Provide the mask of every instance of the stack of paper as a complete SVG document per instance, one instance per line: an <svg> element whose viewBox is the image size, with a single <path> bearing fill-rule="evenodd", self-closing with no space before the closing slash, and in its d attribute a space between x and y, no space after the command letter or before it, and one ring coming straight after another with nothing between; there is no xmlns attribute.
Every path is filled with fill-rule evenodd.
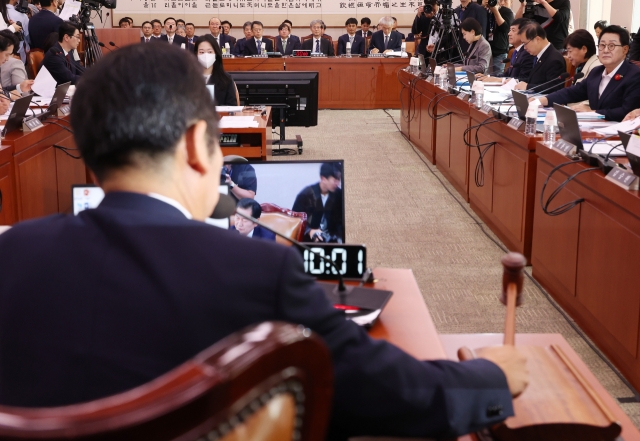
<svg viewBox="0 0 640 441"><path fill-rule="evenodd" d="M636 118L636 119L615 124L608 126L608 127L595 130L597 133L608 136L609 135L614 135L618 133L618 131L627 132L635 129L640 127L640 117Z"/></svg>
<svg viewBox="0 0 640 441"><path fill-rule="evenodd" d="M256 128L260 125L257 120L256 122L253 116L225 116L220 119L219 126L221 128Z"/></svg>

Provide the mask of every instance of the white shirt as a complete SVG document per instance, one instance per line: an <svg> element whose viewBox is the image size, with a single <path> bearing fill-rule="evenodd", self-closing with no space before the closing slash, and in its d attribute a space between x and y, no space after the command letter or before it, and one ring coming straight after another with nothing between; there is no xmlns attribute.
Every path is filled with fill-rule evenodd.
<svg viewBox="0 0 640 441"><path fill-rule="evenodd" d="M154 198L170 205L174 207L184 214L187 219L191 219L193 218L190 212L183 206L180 203L173 199L156 193L148 193L147 196Z"/></svg>
<svg viewBox="0 0 640 441"><path fill-rule="evenodd" d="M312 53L321 53L322 51L322 47L321 38L316 39L315 37L313 38ZM318 44L319 51L316 51L316 42L320 42Z"/></svg>
<svg viewBox="0 0 640 441"><path fill-rule="evenodd" d="M167 33L167 38L169 43L172 44L175 34L173 36L169 36Z"/></svg>
<svg viewBox="0 0 640 441"><path fill-rule="evenodd" d="M606 74L606 67L602 74L602 78L599 87L599 97L600 97L608 85L611 80L616 74L619 69L624 62L624 59L619 65L608 74Z"/></svg>
<svg viewBox="0 0 640 441"><path fill-rule="evenodd" d="M247 235L246 237L251 238L252 238L254 231L254 229L252 229Z"/></svg>

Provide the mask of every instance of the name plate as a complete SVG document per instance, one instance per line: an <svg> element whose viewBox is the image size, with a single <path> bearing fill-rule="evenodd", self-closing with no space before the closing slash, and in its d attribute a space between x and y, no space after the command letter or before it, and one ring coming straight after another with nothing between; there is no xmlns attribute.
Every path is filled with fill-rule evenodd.
<svg viewBox="0 0 640 441"><path fill-rule="evenodd" d="M482 112L486 114L489 114L492 110L492 108L490 104L484 104L481 109L478 109Z"/></svg>
<svg viewBox="0 0 640 441"><path fill-rule="evenodd" d="M469 101L470 97L469 93L465 92L461 92L458 94L458 98L464 101Z"/></svg>
<svg viewBox="0 0 640 441"><path fill-rule="evenodd" d="M64 105L60 107L59 107L57 112L59 117L64 117L69 115L70 113L70 106L68 105Z"/></svg>
<svg viewBox="0 0 640 441"><path fill-rule="evenodd" d="M433 75L428 75L426 79L427 82L433 83L434 78Z"/></svg>
<svg viewBox="0 0 640 441"><path fill-rule="evenodd" d="M561 139L555 142L552 147L553 149L558 151L568 156L575 154L577 150L577 147L573 144Z"/></svg>
<svg viewBox="0 0 640 441"><path fill-rule="evenodd" d="M512 117L507 125L517 130L520 129L520 128L524 122L525 121L523 121L516 117Z"/></svg>
<svg viewBox="0 0 640 441"><path fill-rule="evenodd" d="M27 133L30 132L34 131L44 126L43 125L42 123L39 119L34 117L34 118L28 120L24 120L23 123L23 132Z"/></svg>
<svg viewBox="0 0 640 441"><path fill-rule="evenodd" d="M638 190L640 187L640 179L634 174L619 167L615 167L606 175L606 179L627 190Z"/></svg>

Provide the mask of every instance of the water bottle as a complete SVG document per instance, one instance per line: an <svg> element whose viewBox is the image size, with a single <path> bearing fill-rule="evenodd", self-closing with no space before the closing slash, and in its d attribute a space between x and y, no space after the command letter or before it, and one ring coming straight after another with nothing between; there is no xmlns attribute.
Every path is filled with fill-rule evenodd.
<svg viewBox="0 0 640 441"><path fill-rule="evenodd" d="M415 57L411 57L413 58L410 58L409 72L415 75L415 74L419 73L419 59Z"/></svg>
<svg viewBox="0 0 640 441"><path fill-rule="evenodd" d="M352 43L348 42L346 44L346 53L347 57L350 57L351 55L351 44Z"/></svg>
<svg viewBox="0 0 640 441"><path fill-rule="evenodd" d="M483 107L484 103L483 99L484 93L484 83L481 81L474 81L474 85L473 83L472 89L475 93L475 105L477 109L481 109Z"/></svg>
<svg viewBox="0 0 640 441"><path fill-rule="evenodd" d="M530 136L536 136L536 130L538 114L538 104L534 102L530 102L526 114L525 135Z"/></svg>
<svg viewBox="0 0 640 441"><path fill-rule="evenodd" d="M401 57L403 57L403 58L408 56L406 50L406 42L402 42L401 47Z"/></svg>
<svg viewBox="0 0 640 441"><path fill-rule="evenodd" d="M554 110L549 110L546 115L544 125L544 144L549 147L552 147L555 142L556 138L556 133L557 119L556 114Z"/></svg>

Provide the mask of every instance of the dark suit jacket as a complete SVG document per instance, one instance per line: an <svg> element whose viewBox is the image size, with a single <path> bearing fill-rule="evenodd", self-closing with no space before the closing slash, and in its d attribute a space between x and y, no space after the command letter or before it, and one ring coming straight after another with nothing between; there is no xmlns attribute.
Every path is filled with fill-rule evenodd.
<svg viewBox="0 0 640 441"><path fill-rule="evenodd" d="M320 49L323 54L330 56L334 56L335 54L332 42L328 39L324 38L320 38ZM312 38L302 42L301 49L305 50L309 50L314 51L313 45L315 40Z"/></svg>
<svg viewBox="0 0 640 441"><path fill-rule="evenodd" d="M230 53L233 53L233 49L235 45L237 42L235 38L231 37L228 35L221 33L219 35L220 43L220 47L221 49L225 47L226 43L229 43L230 51Z"/></svg>
<svg viewBox="0 0 640 441"><path fill-rule="evenodd" d="M70 82L74 85L84 70L82 66L73 58L73 51L69 53L70 63L65 56L62 48L58 42L45 54L43 64L51 74L56 81L58 85Z"/></svg>
<svg viewBox="0 0 640 441"><path fill-rule="evenodd" d="M356 30L356 35L361 36L362 36L365 38L371 36L373 32L371 30L367 31L365 35L363 36L363 33L361 29L357 31Z"/></svg>
<svg viewBox="0 0 640 441"><path fill-rule="evenodd" d="M365 39L362 37L356 34L354 38L353 44L351 48L351 54L365 54ZM349 43L349 38L348 34L344 34L338 38L338 55L342 55L346 54L346 45L348 41Z"/></svg>
<svg viewBox="0 0 640 441"><path fill-rule="evenodd" d="M187 39L187 48L190 52L194 52L195 50L195 44L196 44L198 40L198 36L193 35L193 42L189 42L188 36Z"/></svg>
<svg viewBox="0 0 640 441"><path fill-rule="evenodd" d="M47 9L43 9L36 14L29 20L28 29L31 42L31 48L34 48L43 50L47 39L51 33L57 33L59 26L63 23L62 19Z"/></svg>
<svg viewBox="0 0 640 441"><path fill-rule="evenodd" d="M275 241L276 239L276 235L272 232L263 228L259 225L254 228L252 238L255 238L270 241ZM235 231L237 231L235 227L236 226L231 226L230 230Z"/></svg>
<svg viewBox="0 0 640 441"><path fill-rule="evenodd" d="M246 42L246 38L240 38L242 39L237 39L236 43L233 48L232 50L232 54L236 56L239 56L244 55L244 49Z"/></svg>
<svg viewBox="0 0 640 441"><path fill-rule="evenodd" d="M186 38L178 35L174 34L173 40L173 44L179 46L179 47L183 44L185 44L186 49L187 45L188 42ZM167 35L163 34L160 38L161 41L168 42L168 38Z"/></svg>
<svg viewBox="0 0 640 441"><path fill-rule="evenodd" d="M485 39L488 39L488 17L487 10L483 7L472 0L462 12L461 6L456 7L454 10L461 23L465 18L474 18L479 22L482 28ZM463 52L468 52L469 45L459 33L458 35L461 48Z"/></svg>
<svg viewBox="0 0 640 441"><path fill-rule="evenodd" d="M527 81L528 85L528 89L534 89L534 91L543 91L555 83L544 84L561 75L567 71L566 61L561 53L551 45L545 51L533 67L530 75ZM547 93L559 90L565 87L565 83L559 81L557 86L549 90Z"/></svg>
<svg viewBox="0 0 640 441"><path fill-rule="evenodd" d="M635 61L640 61L640 30L639 28L637 33L635 37L631 43L630 45L629 58L630 60Z"/></svg>
<svg viewBox="0 0 640 441"><path fill-rule="evenodd" d="M280 53L284 55L292 55L292 51L301 49L301 45L299 39L295 39L290 36L287 40L286 50L283 50L282 43L282 39L279 35L276 39L276 46L275 51Z"/></svg>
<svg viewBox="0 0 640 441"><path fill-rule="evenodd" d="M618 81L614 75L599 98L599 87L605 67L599 66L593 69L587 78L573 86L548 95L549 107L555 103L562 104L574 103L589 100L589 105L591 109L605 116L608 121L622 121L627 114L640 106L640 68L625 60L616 73L621 77Z"/></svg>
<svg viewBox="0 0 640 441"><path fill-rule="evenodd" d="M392 31L388 43L387 47L385 50L384 39L384 35L383 31L377 31L373 33L369 47L369 52L376 47L379 51L381 53L387 50L399 51L401 49L402 39L400 38L400 34L396 31Z"/></svg>
<svg viewBox="0 0 640 441"><path fill-rule="evenodd" d="M251 38L249 41L245 41L243 52L244 56L258 55L258 52L255 38ZM273 44L271 40L266 38L262 38L261 41L265 46L265 52L273 52Z"/></svg>
<svg viewBox="0 0 640 441"><path fill-rule="evenodd" d="M479 359L461 363L449 361L420 362L386 341L371 339L365 330L344 318L344 313L333 308L312 278L304 274L302 258L296 249L261 240L246 239L235 233L185 218L175 207L142 194L108 193L98 208L84 211L77 216L55 215L20 223L0 236L0 337L0 404L18 406L59 406L107 396L143 384L175 367L222 338L249 325L273 319L303 325L320 335L332 354L335 381L329 439L344 439L345 435L370 434L424 437L463 434L513 415L512 401L503 372L490 361Z"/></svg>
<svg viewBox="0 0 640 441"><path fill-rule="evenodd" d="M228 81L226 85L216 84L213 79L213 76L210 76L207 84L214 85L214 94L215 100L217 105L222 106L237 106L236 88L235 83L229 75L225 73L228 78Z"/></svg>
<svg viewBox="0 0 640 441"><path fill-rule="evenodd" d="M514 78L520 81L526 81L529 79L533 66L534 57L526 51L524 47L523 47L517 52L515 60L505 72L497 75L497 77L510 78Z"/></svg>

